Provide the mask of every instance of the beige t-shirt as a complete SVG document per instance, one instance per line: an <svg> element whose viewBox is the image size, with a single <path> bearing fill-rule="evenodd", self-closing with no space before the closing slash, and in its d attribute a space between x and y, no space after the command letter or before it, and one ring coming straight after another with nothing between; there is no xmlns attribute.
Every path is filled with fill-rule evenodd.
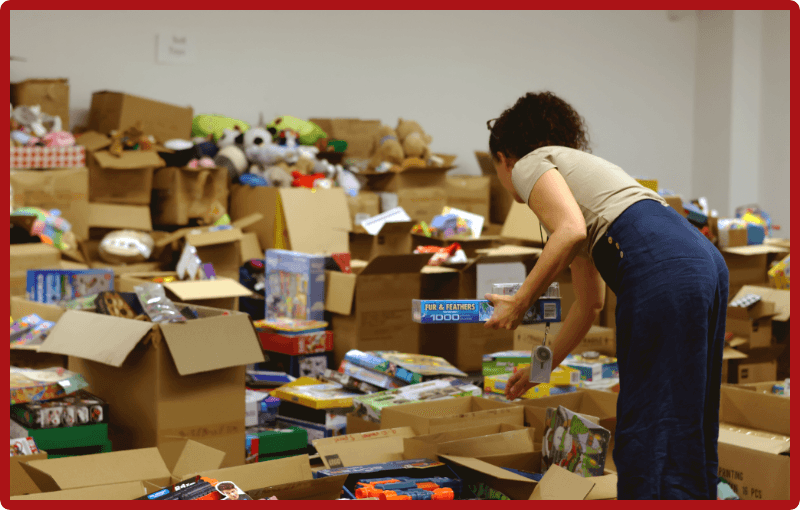
<svg viewBox="0 0 800 510"><path fill-rule="evenodd" d="M512 171L512 182L519 196L527 201L535 184L542 175L555 167L564 178L583 214L587 229L587 239L581 247L578 255L591 258L591 251L616 218L630 206L640 200L651 199L668 206L665 200L655 192L643 186L619 167L601 158L579 150L557 146L550 146L540 148L526 155L517 162Z"/></svg>

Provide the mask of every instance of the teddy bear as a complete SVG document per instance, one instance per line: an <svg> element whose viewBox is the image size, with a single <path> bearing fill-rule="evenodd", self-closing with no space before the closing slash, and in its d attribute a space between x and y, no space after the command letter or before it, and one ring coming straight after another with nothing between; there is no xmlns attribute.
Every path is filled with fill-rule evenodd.
<svg viewBox="0 0 800 510"><path fill-rule="evenodd" d="M398 138L406 158L420 158L427 162L431 155L429 146L432 141L432 137L424 132L424 131L418 123L412 120L406 120L399 118L398 125L396 130Z"/></svg>
<svg viewBox="0 0 800 510"><path fill-rule="evenodd" d="M374 169L386 162L396 165L401 164L404 158L404 151L398 139L397 133L390 126L382 125L378 132L378 146L376 151L370 160L369 164L369 168Z"/></svg>

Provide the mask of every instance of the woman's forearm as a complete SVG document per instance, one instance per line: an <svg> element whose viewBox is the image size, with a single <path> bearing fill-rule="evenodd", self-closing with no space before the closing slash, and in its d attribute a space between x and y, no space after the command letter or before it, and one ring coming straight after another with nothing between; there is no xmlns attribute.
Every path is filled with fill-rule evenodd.
<svg viewBox="0 0 800 510"><path fill-rule="evenodd" d="M599 309L593 308L587 308L579 303L575 303L570 309L562 325L558 334L558 341L553 343L553 368L558 367L575 348L586 335L599 313Z"/></svg>

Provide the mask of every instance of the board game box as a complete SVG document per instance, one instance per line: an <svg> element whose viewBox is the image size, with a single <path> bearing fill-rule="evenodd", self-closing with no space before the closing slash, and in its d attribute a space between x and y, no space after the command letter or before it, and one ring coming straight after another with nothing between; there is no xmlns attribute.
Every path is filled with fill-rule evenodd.
<svg viewBox="0 0 800 510"><path fill-rule="evenodd" d="M610 437L610 431L561 406L557 408L548 408L546 412L545 430L543 434L542 457L542 472L546 472L551 465L557 465L583 477L600 476L604 474L605 461Z"/></svg>
<svg viewBox="0 0 800 510"><path fill-rule="evenodd" d="M27 274L26 287L28 300L48 304L56 304L91 295L95 295L101 292L114 290L114 274L113 270L91 269L84 270L29 270Z"/></svg>
<svg viewBox="0 0 800 510"><path fill-rule="evenodd" d="M325 284L325 257L321 255L314 255L284 250L271 249L266 251L265 278L266 283L265 296L265 319L273 319L284 317L306 320L324 320Z"/></svg>

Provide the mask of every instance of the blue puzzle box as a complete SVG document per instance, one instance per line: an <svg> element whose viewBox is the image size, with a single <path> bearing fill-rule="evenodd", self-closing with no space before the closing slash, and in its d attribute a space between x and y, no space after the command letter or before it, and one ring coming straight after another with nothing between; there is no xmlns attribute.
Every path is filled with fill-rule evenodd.
<svg viewBox="0 0 800 510"><path fill-rule="evenodd" d="M268 320L286 317L294 319L320 321L324 319L325 285L325 256L315 255L285 250L270 249L266 251L265 262L265 316Z"/></svg>
<svg viewBox="0 0 800 510"><path fill-rule="evenodd" d="M426 324L479 323L485 322L491 318L494 309L488 300L422 300L414 299L412 303L412 320L417 323ZM531 324L547 322L561 322L561 299L539 299L526 315L526 319L522 324Z"/></svg>
<svg viewBox="0 0 800 510"><path fill-rule="evenodd" d="M27 299L31 301L49 304L56 304L87 296L95 295L101 292L114 290L114 274L112 270L89 269L85 270L29 270L27 274L26 283Z"/></svg>

